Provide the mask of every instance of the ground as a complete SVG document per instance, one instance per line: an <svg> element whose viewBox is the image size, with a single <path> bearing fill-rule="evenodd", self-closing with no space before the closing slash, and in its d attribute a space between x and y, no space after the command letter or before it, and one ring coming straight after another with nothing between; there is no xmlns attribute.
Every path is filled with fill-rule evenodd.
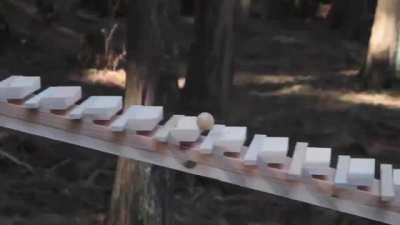
<svg viewBox="0 0 400 225"><path fill-rule="evenodd" d="M347 40L340 30L331 30L325 21L297 19L280 21L252 19L242 28L237 40L235 63L235 90L229 112L220 119L229 124L249 126L250 134L263 133L273 136L290 136L292 146L298 141L307 141L313 146L332 147L335 154L349 154L353 156L370 156L384 162L398 164L400 156L397 152L400 145L400 107L399 92L395 89L378 92L364 91L357 76L366 50L366 42ZM0 129L1 151L12 155L25 164L17 164L6 157L0 157L0 224L28 224L32 225L57 224L102 224L109 205L116 163L116 157L32 136ZM16 20L22 29L13 29L11 35L0 43L0 79L13 74L38 75L42 77L44 86L74 84L83 85L85 96L99 94L122 94L124 81L119 72L88 78L81 74L77 59L84 31L100 29L102 20L92 20L91 15L82 14L73 18L60 16L57 22L49 26L42 22L28 19ZM178 185L173 205L176 209L175 224L300 224L342 224L375 224L373 222L296 202L204 179L194 179L178 173L177 178ZM30 15L35 13L27 7L19 5L18 14Z"/></svg>

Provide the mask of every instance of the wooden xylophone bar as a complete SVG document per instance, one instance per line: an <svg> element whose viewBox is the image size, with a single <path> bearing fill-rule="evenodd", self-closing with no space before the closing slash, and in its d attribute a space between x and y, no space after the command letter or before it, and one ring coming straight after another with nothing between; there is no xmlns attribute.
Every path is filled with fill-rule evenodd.
<svg viewBox="0 0 400 225"><path fill-rule="evenodd" d="M75 108L73 107L54 113L45 110L29 109L22 104L13 104L6 101L0 103L0 126L10 129L75 145L149 163L238 185L244 187L323 207L391 224L399 224L400 218L400 199L392 194L393 182L390 166L382 165L381 171L386 171L384 180L373 179L369 190L362 190L346 185L346 179L341 175L341 185L335 185L336 169L329 168L324 179L316 179L302 173L301 162L305 158L304 153L307 147L307 143L297 143L293 160L286 156L286 162L279 167L258 163L254 164L254 157L250 157L249 165L245 165L244 160L248 147L242 147L242 156L234 158L225 156L221 154L203 154L200 147L206 137L200 137L198 141L191 144L189 149L184 149L173 143L157 141L154 137L163 127L159 125L149 133L121 132L115 132L108 126L111 122L99 124L86 120L72 120L67 113ZM189 168L185 166L188 161L196 162L195 166ZM348 167L351 160L343 160L342 164Z"/></svg>

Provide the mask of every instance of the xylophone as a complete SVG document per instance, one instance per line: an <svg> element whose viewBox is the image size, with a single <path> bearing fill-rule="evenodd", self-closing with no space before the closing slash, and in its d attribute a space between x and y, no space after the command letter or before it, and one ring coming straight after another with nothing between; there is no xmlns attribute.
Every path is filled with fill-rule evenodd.
<svg viewBox="0 0 400 225"><path fill-rule="evenodd" d="M40 77L12 76L0 82L0 126L7 128L72 144L177 170L207 177L280 196L390 224L400 224L400 196L395 194L400 188L400 169L395 169L389 164L380 164L380 179L375 179L375 159L365 158L355 158L345 155L338 156L336 169L330 167L332 148L312 147L304 142L297 142L292 157L288 157L289 137L271 137L261 134L255 134L248 147L244 146L247 135L247 128L242 126L228 126L214 123L213 116L205 112L197 116L173 115L162 126L158 124L163 121L163 106L144 106L136 105L123 109L122 96L92 96L77 105L83 93L80 86L62 86L50 87L36 94L41 88ZM203 136L205 130L209 130L207 135Z"/></svg>

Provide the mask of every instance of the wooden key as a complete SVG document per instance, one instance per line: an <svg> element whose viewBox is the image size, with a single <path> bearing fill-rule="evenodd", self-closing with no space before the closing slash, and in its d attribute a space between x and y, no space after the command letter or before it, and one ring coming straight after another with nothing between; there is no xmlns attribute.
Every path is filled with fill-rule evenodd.
<svg viewBox="0 0 400 225"><path fill-rule="evenodd" d="M324 176L328 175L331 169L330 166L331 153L331 149L329 148L324 148L308 147L306 151L305 161L304 164L304 168L308 174L313 175L317 175Z"/></svg>
<svg viewBox="0 0 400 225"><path fill-rule="evenodd" d="M153 137L158 141L163 142L167 142L169 138L170 132L171 130L175 128L177 124L179 119L182 117L184 117L184 115L173 115L161 128L156 131Z"/></svg>
<svg viewBox="0 0 400 225"><path fill-rule="evenodd" d="M65 110L72 106L78 101L79 101L82 95L82 91L81 87L77 86L59 86L55 87L50 87L40 93L27 101L23 104L26 108L35 109L39 108L43 111L56 110Z"/></svg>
<svg viewBox="0 0 400 225"><path fill-rule="evenodd" d="M374 179L375 173L375 159L357 158L351 158L350 163L348 175L348 180L351 185L361 187L370 187L372 184Z"/></svg>
<svg viewBox="0 0 400 225"><path fill-rule="evenodd" d="M68 113L67 117L71 119L78 119L87 118L90 120L109 120L115 115L122 109L122 96L91 96L81 104L77 106Z"/></svg>
<svg viewBox="0 0 400 225"><path fill-rule="evenodd" d="M15 100L20 100L25 98L32 94L41 88L41 81L40 77L18 76L12 76L0 82L0 101Z"/></svg>
<svg viewBox="0 0 400 225"><path fill-rule="evenodd" d="M291 179L297 179L301 178L303 170L306 152L308 145L308 143L301 142L297 142L295 148L293 156L289 167L288 174L288 178Z"/></svg>
<svg viewBox="0 0 400 225"><path fill-rule="evenodd" d="M395 192L400 192L400 169L393 169L393 181L395 189Z"/></svg>
<svg viewBox="0 0 400 225"><path fill-rule="evenodd" d="M381 199L383 202L387 202L393 200L395 197L394 187L393 178L393 170L392 165L388 164L381 164L380 167L380 177L381 175L380 184L380 195Z"/></svg>
<svg viewBox="0 0 400 225"><path fill-rule="evenodd" d="M220 125L216 124L218 125L214 125L207 135L201 143L199 147L198 151L203 154L211 154L214 149L215 143L216 141L221 135L226 126L224 125Z"/></svg>
<svg viewBox="0 0 400 225"><path fill-rule="evenodd" d="M244 165L250 166L254 166L257 165L258 156L259 152L263 147L263 145L267 136L266 135L256 134L255 134L251 143L244 156L242 160Z"/></svg>
<svg viewBox="0 0 400 225"><path fill-rule="evenodd" d="M242 149L242 147L246 139L247 132L247 128L245 127L225 127L222 133L219 137L215 142L215 149L217 153L222 155L234 157L238 157L239 156Z"/></svg>
<svg viewBox="0 0 400 225"><path fill-rule="evenodd" d="M137 132L135 131L151 131L155 129L155 128L163 118L163 107L159 106L147 106L135 105L129 107L124 113L111 124L112 131L117 132L121 132L125 130Z"/></svg>
<svg viewBox="0 0 400 225"><path fill-rule="evenodd" d="M191 116L183 116L178 119L176 125L170 132L171 138L175 141L179 143L186 142L194 142L199 139L201 133L197 123L197 117Z"/></svg>
<svg viewBox="0 0 400 225"><path fill-rule="evenodd" d="M339 155L338 158L337 166L334 181L336 186L339 187L345 187L349 186L348 178L348 174L350 165L351 157L346 155Z"/></svg>
<svg viewBox="0 0 400 225"><path fill-rule="evenodd" d="M289 145L289 138L285 137L266 137L263 142L260 150L258 154L258 159L264 163L269 164L284 164L286 161L287 157L287 153Z"/></svg>

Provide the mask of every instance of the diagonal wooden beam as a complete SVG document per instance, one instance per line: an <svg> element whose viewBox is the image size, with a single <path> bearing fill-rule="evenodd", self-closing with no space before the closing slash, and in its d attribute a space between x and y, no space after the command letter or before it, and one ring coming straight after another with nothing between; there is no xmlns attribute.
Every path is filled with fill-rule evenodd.
<svg viewBox="0 0 400 225"><path fill-rule="evenodd" d="M132 133L113 133L109 127L89 122L79 122L73 121L62 115L26 109L21 106L2 102L0 106L0 126L6 128L71 144L94 150L141 161L192 174L203 176L248 188L334 210L355 215L382 222L397 225L400 220L400 200L396 198L390 202L380 202L380 182L375 179L369 191L364 191L356 189L339 188L335 186L334 181L335 170L331 169L330 174L325 180L315 179L305 176L292 180L288 174L288 165L281 168L250 166L245 166L239 158L231 158L220 155L205 155L198 151L199 143L194 144L190 149L183 150L178 146L156 141L152 136L155 132L144 135L140 135ZM187 162L193 162L189 168Z"/></svg>

